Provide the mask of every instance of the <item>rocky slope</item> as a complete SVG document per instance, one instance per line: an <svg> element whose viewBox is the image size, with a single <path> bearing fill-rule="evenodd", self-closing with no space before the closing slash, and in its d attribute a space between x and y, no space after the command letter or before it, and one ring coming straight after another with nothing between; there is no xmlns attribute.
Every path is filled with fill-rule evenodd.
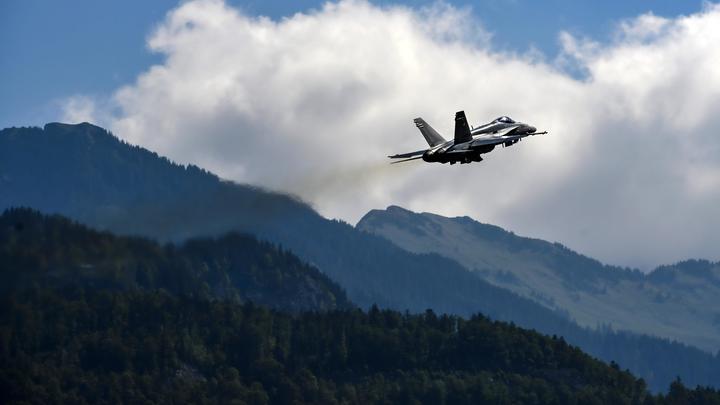
<svg viewBox="0 0 720 405"><path fill-rule="evenodd" d="M519 236L495 226L480 223L467 217L449 218L430 213L415 213L396 206L383 210L372 210L357 223L358 229L384 237L405 250L416 253L435 253L456 260L484 280L530 299L548 308L566 313L580 325L594 328L601 326L665 337L692 344L714 354L720 347L720 264L694 261L661 268L648 275L633 270L603 265L597 261L572 251L560 244Z"/></svg>

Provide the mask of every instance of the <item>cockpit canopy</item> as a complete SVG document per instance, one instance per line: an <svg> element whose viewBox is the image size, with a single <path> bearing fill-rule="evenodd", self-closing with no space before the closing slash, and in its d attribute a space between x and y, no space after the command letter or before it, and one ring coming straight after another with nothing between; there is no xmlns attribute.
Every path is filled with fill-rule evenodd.
<svg viewBox="0 0 720 405"><path fill-rule="evenodd" d="M515 123L515 121L509 117L505 116L501 116L494 121L497 122L498 122L510 124Z"/></svg>

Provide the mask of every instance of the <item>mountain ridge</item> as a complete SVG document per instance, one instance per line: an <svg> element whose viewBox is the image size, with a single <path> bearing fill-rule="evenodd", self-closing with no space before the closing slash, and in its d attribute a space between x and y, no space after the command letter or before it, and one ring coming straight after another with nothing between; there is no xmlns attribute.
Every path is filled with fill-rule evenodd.
<svg viewBox="0 0 720 405"><path fill-rule="evenodd" d="M311 263L343 288L354 303L366 309L376 302L380 307L420 313L431 307L436 312L468 316L480 312L495 319L508 321L549 334L561 335L590 353L607 361L613 360L643 376L653 390L665 389L678 373L690 384L720 385L716 380L717 359L694 348L659 339L613 331L590 332L569 321L566 314L546 308L533 301L484 281L453 260L434 254L412 254L378 236L363 232L344 222L324 218L296 198L222 180L217 176L195 166L182 166L143 148L125 143L101 128L86 124L79 127L79 136L73 136L72 125L50 125L43 128L10 129L0 131L0 178L11 180L0 182L0 209L15 206L29 206L44 212L62 214L89 226L123 235L137 235L165 242L178 242L197 237L215 237L231 231L249 233L290 250L307 263ZM679 356L692 360L692 366L670 360Z"/></svg>
<svg viewBox="0 0 720 405"><path fill-rule="evenodd" d="M446 217L431 213L417 213L393 205L385 210L372 210L357 223L356 228L384 237L410 252L431 252L455 259L486 281L519 294L549 308L564 312L581 325L592 328L601 325L642 333L668 337L701 347L714 354L720 346L720 336L717 321L720 307L716 304L699 313L697 308L706 307L720 291L720 265L705 261L692 260L673 265L663 266L646 275L636 270L605 265L596 260L575 252L560 244L516 235L497 226L484 224L467 217ZM698 278L690 271L679 271L685 267L689 267L705 278ZM700 298L688 292L705 292Z"/></svg>
<svg viewBox="0 0 720 405"><path fill-rule="evenodd" d="M5 210L0 216L0 293L5 294L31 289L37 286L60 289L67 287L96 288L113 291L162 290L180 296L189 296L242 303L248 301L285 311L349 309L354 307L349 301L341 288L318 270L302 262L295 256L267 242L258 241L253 236L230 233L216 238L192 239L179 245L169 244L163 246L148 239L136 237L119 237L107 232L99 232L58 215L45 215L30 209L17 208Z"/></svg>
<svg viewBox="0 0 720 405"><path fill-rule="evenodd" d="M584 401L601 398L606 401L655 403L667 397L647 393L646 382L620 369L616 363L604 364L560 339L477 315L465 319L427 311L413 315L371 307L366 313L351 306L337 286L287 252L245 236L231 234L215 239L194 239L179 245L161 245L143 238L118 236L93 230L58 215L44 215L31 209L15 208L0 214L0 400L5 402L26 401L99 402L111 398L133 403L171 398L178 402L197 402L199 397L223 403L240 397L252 402L289 403L316 402L320 386L326 403L335 397L349 403L370 403L413 398L426 402L518 401L529 395L541 396L543 402ZM677 380L670 385L669 399L679 395L709 399L719 396L716 390L701 388L689 391ZM389 387L384 380L396 382L402 389ZM308 290L321 298L307 300ZM445 389L437 390L438 380Z"/></svg>

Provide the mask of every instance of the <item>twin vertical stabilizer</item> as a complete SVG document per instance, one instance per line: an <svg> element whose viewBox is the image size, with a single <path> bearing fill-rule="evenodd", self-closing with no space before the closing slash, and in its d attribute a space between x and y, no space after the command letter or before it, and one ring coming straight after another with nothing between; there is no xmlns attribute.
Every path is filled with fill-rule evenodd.
<svg viewBox="0 0 720 405"><path fill-rule="evenodd" d="M447 141L443 137L421 118L415 118L414 121L416 125L426 140L429 146L433 147L441 144Z"/></svg>
<svg viewBox="0 0 720 405"><path fill-rule="evenodd" d="M455 145L471 141L472 137L470 130L464 111L457 111L455 118L455 126L454 141Z"/></svg>
<svg viewBox="0 0 720 405"><path fill-rule="evenodd" d="M455 118L455 124L454 143L457 144L468 142L472 140L471 132L464 111L457 111ZM421 118L416 118L414 121L416 125L430 146L434 147L447 141L442 136Z"/></svg>

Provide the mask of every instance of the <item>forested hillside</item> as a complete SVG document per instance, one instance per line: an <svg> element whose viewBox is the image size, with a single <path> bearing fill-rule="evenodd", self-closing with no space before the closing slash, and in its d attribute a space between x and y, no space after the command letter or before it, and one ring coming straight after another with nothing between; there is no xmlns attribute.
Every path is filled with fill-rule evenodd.
<svg viewBox="0 0 720 405"><path fill-rule="evenodd" d="M250 233L288 249L338 283L355 304L366 309L373 304L402 311L422 312L431 307L435 312L467 316L480 312L493 319L512 321L523 327L536 329L545 334L564 336L567 341L608 362L615 361L644 378L653 390L664 390L677 375L688 383L720 386L717 357L697 350L663 340L613 331L591 331L579 327L564 315L481 280L456 262L438 255L414 255L380 237L362 232L343 222L325 219L305 204L288 196L221 180L214 175L196 167L177 165L147 150L125 144L101 128L88 124L48 124L43 128L11 128L0 131L0 209L18 206L32 207L48 213L59 213L94 227L125 235L140 235L160 240L178 242L201 236L221 237L228 232ZM225 295L223 279L205 278L211 293ZM291 305L280 297L271 300ZM202 283L188 283L201 288Z"/></svg>
<svg viewBox="0 0 720 405"><path fill-rule="evenodd" d="M0 402L129 403L231 403L276 404L299 403L355 404L384 403L470 404L483 403L604 404L703 404L720 403L720 393L709 389L690 390L675 382L667 397L649 395L644 382L617 368L595 360L562 341L479 316L467 320L434 314L408 315L372 308L367 314L360 310L286 315L252 305L175 296L159 291L117 291L69 286L56 290L35 286L28 290L1 295L0 302Z"/></svg>
<svg viewBox="0 0 720 405"><path fill-rule="evenodd" d="M163 246L142 238L119 237L94 231L59 216L45 216L30 209L11 209L0 216L0 387L3 402L30 400L37 402L206 402L239 400L255 403L364 403L399 402L452 403L501 402L584 403L588 401L652 403L665 399L648 395L645 382L593 359L560 340L478 316L468 320L427 311L422 315L410 315L373 308L367 313L352 309L341 290L315 269L271 245L235 233L222 238L191 240L180 246ZM688 391L676 383L672 394L716 398L713 390ZM264 309L257 304L298 313L291 316Z"/></svg>
<svg viewBox="0 0 720 405"><path fill-rule="evenodd" d="M316 269L301 262L297 257L266 242L259 242L252 237L235 234L230 234L220 238L191 240L180 246L169 245L163 246L142 238L117 237L110 234L97 232L58 216L45 216L28 209L11 209L0 215L0 292L6 294L35 287L61 288L67 286L94 288L115 291L142 290L153 291L162 290L175 295L212 299L222 299L240 303L248 301L287 311L342 309L352 307L343 290Z"/></svg>

